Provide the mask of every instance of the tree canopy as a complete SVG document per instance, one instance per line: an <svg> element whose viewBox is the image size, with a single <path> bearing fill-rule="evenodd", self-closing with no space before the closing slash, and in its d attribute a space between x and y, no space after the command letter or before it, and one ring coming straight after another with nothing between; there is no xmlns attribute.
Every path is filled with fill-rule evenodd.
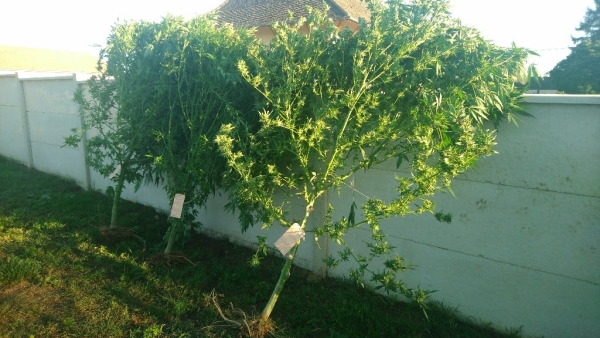
<svg viewBox="0 0 600 338"><path fill-rule="evenodd" d="M553 82L559 90L569 94L593 94L600 93L600 0L595 0L595 10L589 7L584 18L577 30L584 33L583 37L572 38L577 46L571 48L571 53L563 60L561 61L549 72Z"/></svg>

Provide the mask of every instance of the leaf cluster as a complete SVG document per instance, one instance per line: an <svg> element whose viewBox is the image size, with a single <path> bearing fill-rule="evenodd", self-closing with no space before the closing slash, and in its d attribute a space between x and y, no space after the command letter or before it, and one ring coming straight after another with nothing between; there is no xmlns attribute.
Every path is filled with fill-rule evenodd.
<svg viewBox="0 0 600 338"><path fill-rule="evenodd" d="M100 74L89 81L89 91L78 90L74 100L81 105L85 129L97 133L87 141L89 165L107 177L119 163L122 167L120 178L124 177L126 182L147 180L157 183L163 182L170 200L178 193L187 195L183 216L184 223L192 223L197 213L197 206L203 205L208 197L220 187L225 166L224 160L218 153L214 138L223 123L241 124L240 112L254 105L253 93L237 72L237 62L245 53L248 44L258 43L250 31L237 31L228 26L219 27L211 17L199 17L187 21L179 17L168 16L160 22L125 22L116 24L107 40L107 45L102 51L98 67ZM65 139L70 146L79 143L79 135L75 134Z"/></svg>

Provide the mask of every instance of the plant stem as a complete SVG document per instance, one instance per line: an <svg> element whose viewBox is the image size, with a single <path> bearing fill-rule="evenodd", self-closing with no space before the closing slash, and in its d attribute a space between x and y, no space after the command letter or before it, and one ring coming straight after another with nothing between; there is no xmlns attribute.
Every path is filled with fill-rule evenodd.
<svg viewBox="0 0 600 338"><path fill-rule="evenodd" d="M164 252L165 255L169 255L171 253L175 240L175 236L178 229L178 224L181 220L177 220L172 222L171 229L167 245Z"/></svg>
<svg viewBox="0 0 600 338"><path fill-rule="evenodd" d="M287 256L286 261L281 271L281 274L269 300L266 305L260 317L260 321L264 322L269 319L271 313L286 282L290 275L290 272L294 258L300 244L300 240L290 251Z"/></svg>
<svg viewBox="0 0 600 338"><path fill-rule="evenodd" d="M292 264L302 240L299 240L290 250L287 255L286 261L281 271L280 276L268 302L267 303L260 317L260 322L266 322L269 318L272 311L284 286L285 283L289 277ZM305 228L308 220L313 209L314 203L315 201L322 192L322 191L309 197L304 217L300 226L301 230Z"/></svg>
<svg viewBox="0 0 600 338"><path fill-rule="evenodd" d="M118 206L123 187L125 179L125 177L123 174L124 167L118 177L118 178L114 193L112 210L111 211L111 221L110 228L112 229L117 227L117 219L118 215L117 214Z"/></svg>

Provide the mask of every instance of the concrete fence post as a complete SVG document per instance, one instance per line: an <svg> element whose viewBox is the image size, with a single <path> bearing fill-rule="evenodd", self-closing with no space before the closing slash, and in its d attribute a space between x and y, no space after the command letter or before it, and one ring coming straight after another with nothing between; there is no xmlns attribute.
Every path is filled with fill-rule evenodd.
<svg viewBox="0 0 600 338"><path fill-rule="evenodd" d="M19 82L19 87L21 118L22 125L24 138L27 152L27 165L29 169L34 168L33 157L31 143L29 124L27 110L27 105L23 81L19 78L18 73L14 73L16 77Z"/></svg>
<svg viewBox="0 0 600 338"><path fill-rule="evenodd" d="M87 159L87 130L83 127L85 126L84 113L83 107L78 103L78 111L80 115L80 124L82 132L81 135L81 143L83 154L84 165L85 175L85 180L84 184L86 190L91 190L91 179L90 168ZM83 89L83 83L77 81L75 72L73 75L73 80L77 89Z"/></svg>

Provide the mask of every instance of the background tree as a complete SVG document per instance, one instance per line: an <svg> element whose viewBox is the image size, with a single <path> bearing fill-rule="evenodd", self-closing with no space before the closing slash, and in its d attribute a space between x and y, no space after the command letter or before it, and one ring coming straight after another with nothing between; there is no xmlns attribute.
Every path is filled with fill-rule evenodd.
<svg viewBox="0 0 600 338"><path fill-rule="evenodd" d="M584 33L584 37L572 38L576 46L571 48L571 53L563 60L558 63L550 72L551 78L557 89L569 94L591 94L600 93L600 0L595 0L595 9L588 8L585 15L584 20L576 30Z"/></svg>
<svg viewBox="0 0 600 338"><path fill-rule="evenodd" d="M368 22L361 21L357 34L347 30L340 32L324 11L314 11L307 20L273 25L275 36L269 46L254 46L239 66L243 76L264 98L264 107L260 112L260 122L256 130L225 125L216 141L229 163L230 207L237 209L243 230L261 221L266 229L276 222L286 228L298 223L300 228L313 231L316 237L328 236L347 248L336 257L328 257L327 263L334 266L342 260L355 259L359 265L350 274L357 280L369 279L390 292L398 292L422 304L428 292L410 288L396 277L409 266L387 242L379 226L380 219L414 213L433 212L434 204L430 198L437 191L449 189L453 177L474 165L478 158L493 154L494 132L483 125L484 120L492 120L496 126L504 118L514 119L514 113L526 114L519 107L519 92L513 85L523 71L528 51L520 48L501 48L486 42L475 30L462 26L450 17L446 0L417 0L409 1L391 0L382 5L379 1L368 1L372 16ZM305 229L315 203L325 192L347 185L353 174L387 161L394 161L408 170L409 174L398 178L398 197L390 202L371 197L364 205L348 205L348 217L333 220L331 207L322 225ZM267 321L286 281L301 240L288 253L278 281L260 317L262 323ZM357 255L343 240L347 232L360 226L369 226L372 234L368 256ZM299 200L306 206L302 213L291 212L291 203ZM373 258L384 256L384 266L374 269L369 266ZM308 24L310 34L299 34L299 27ZM449 221L450 215L438 214L438 219Z"/></svg>

